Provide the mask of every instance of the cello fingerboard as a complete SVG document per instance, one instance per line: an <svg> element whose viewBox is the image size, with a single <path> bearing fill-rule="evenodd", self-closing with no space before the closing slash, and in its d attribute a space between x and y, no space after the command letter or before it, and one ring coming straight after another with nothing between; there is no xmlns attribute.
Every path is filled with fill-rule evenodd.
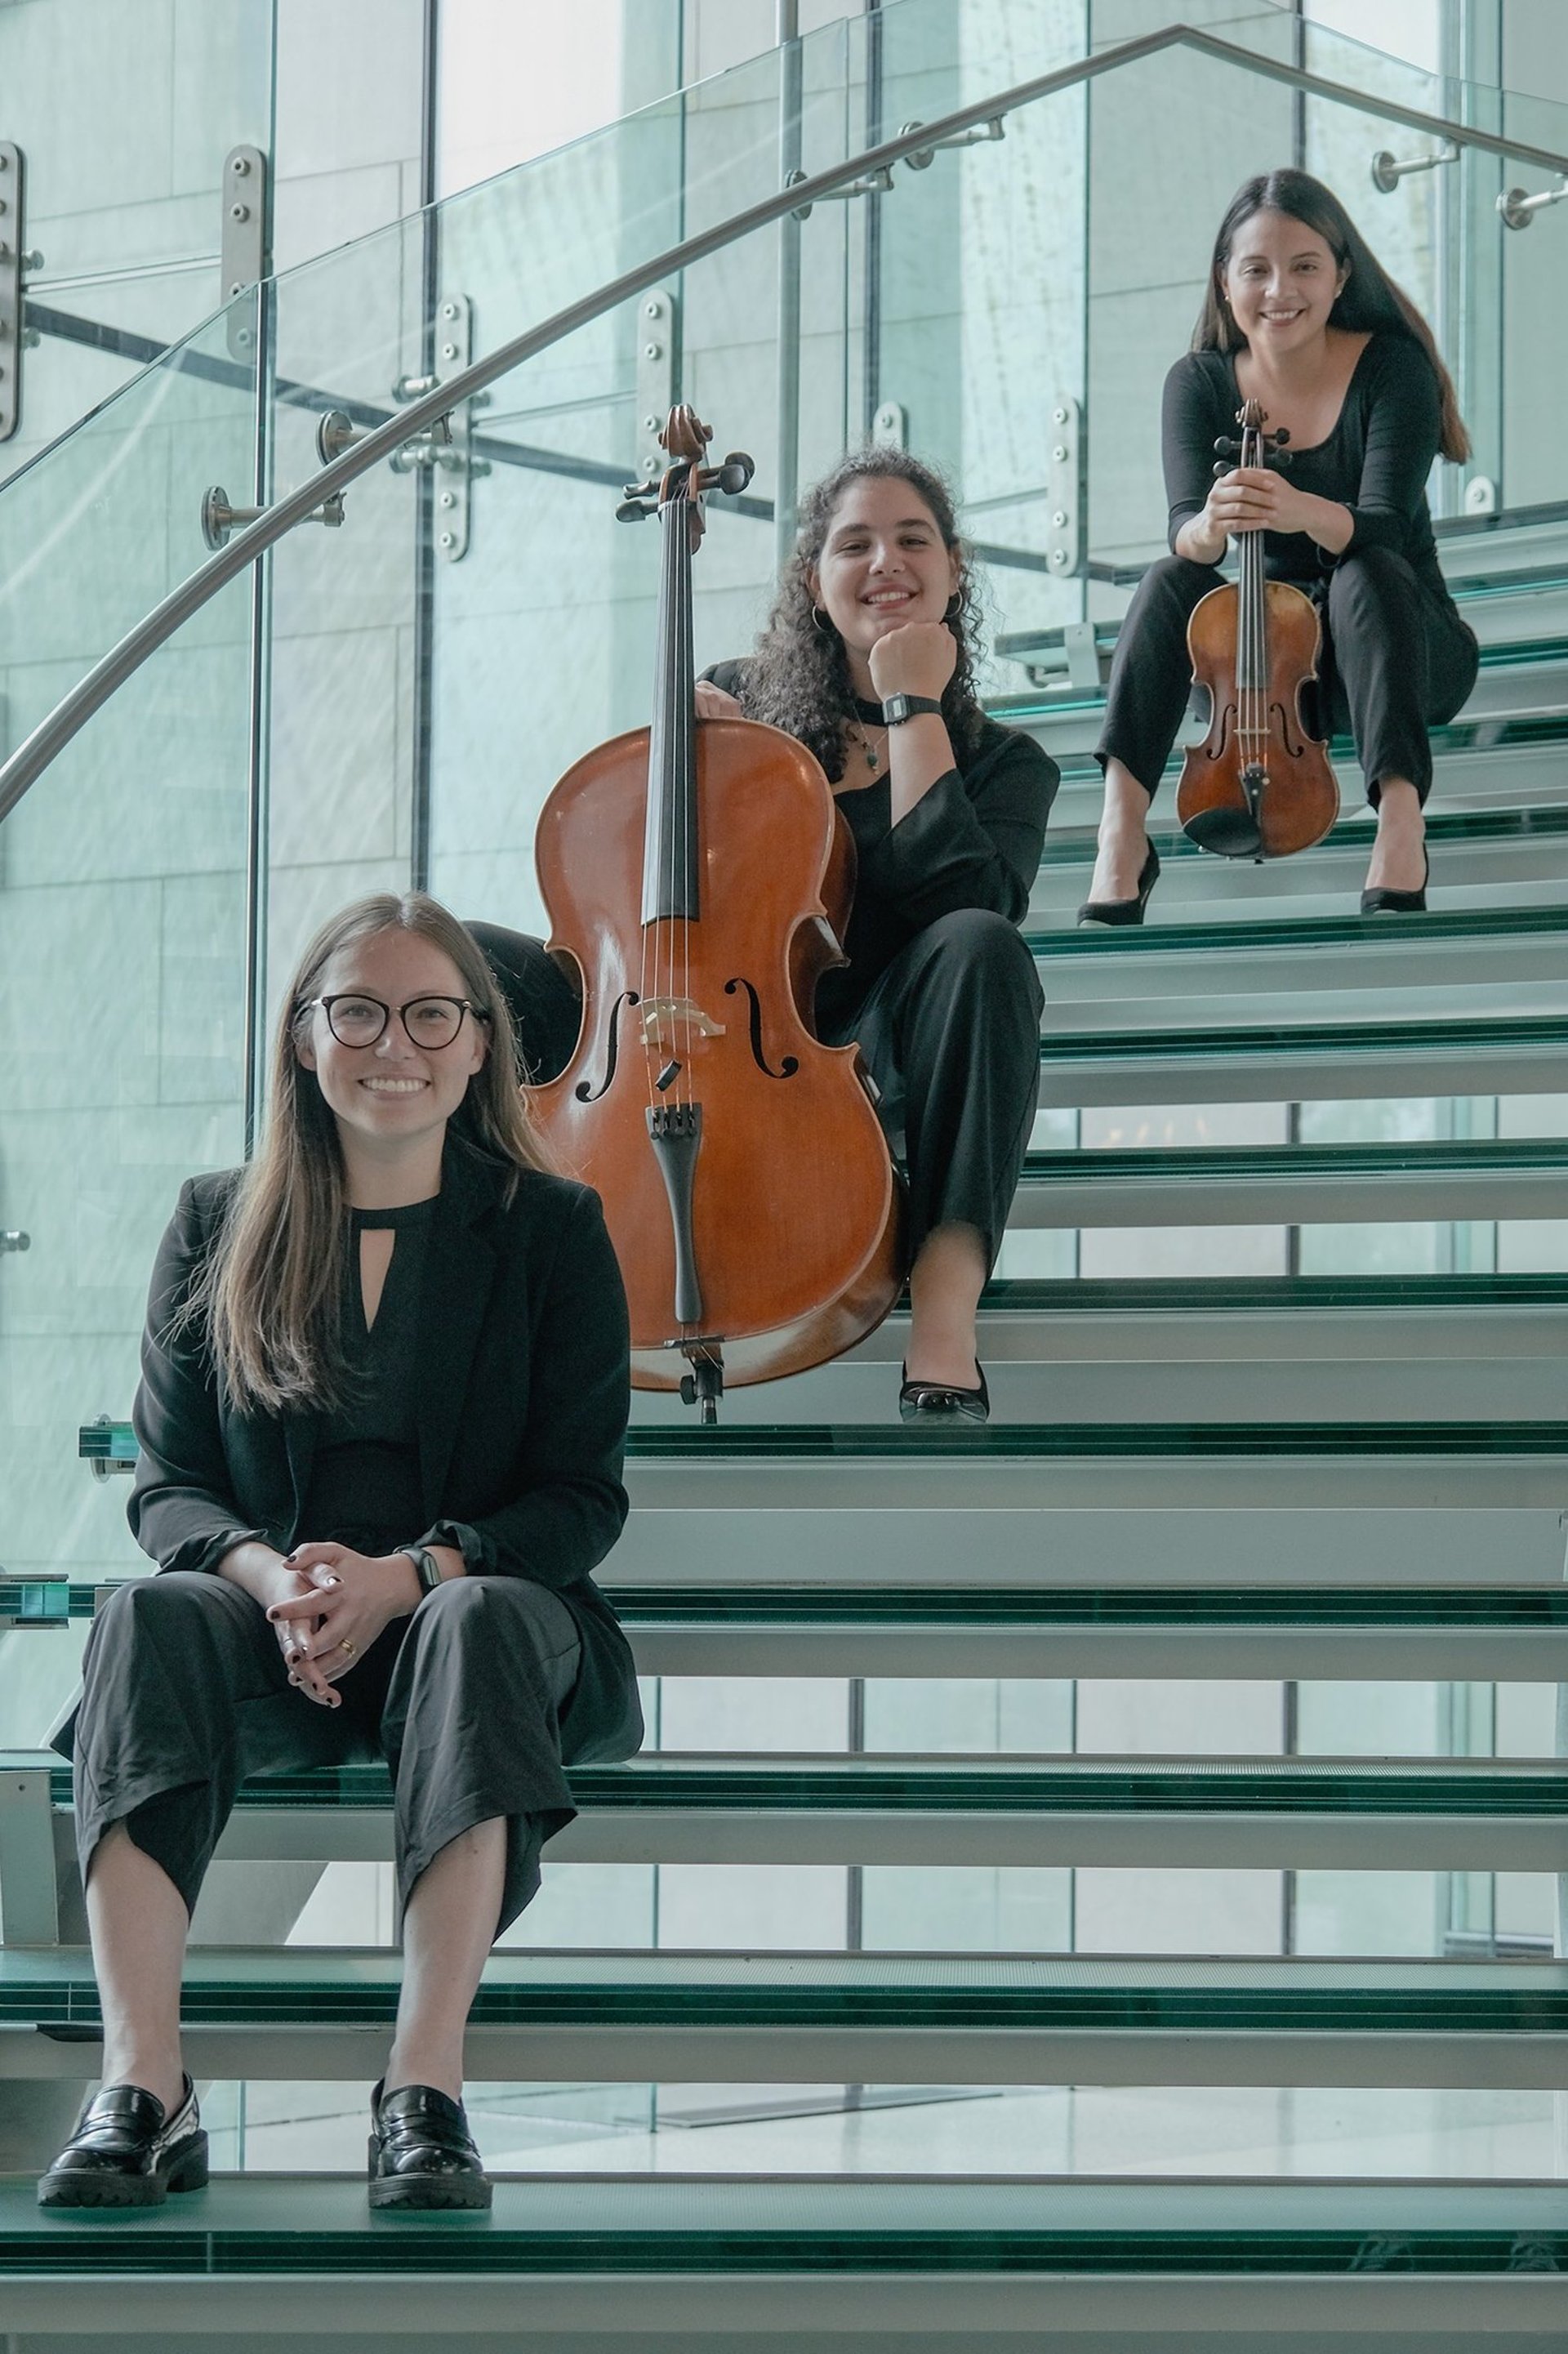
<svg viewBox="0 0 1568 2354"><path fill-rule="evenodd" d="M666 918L695 919L700 914L694 666L691 511L685 499L672 499L661 507L662 557L657 633L662 659L651 729L641 911L643 926Z"/></svg>

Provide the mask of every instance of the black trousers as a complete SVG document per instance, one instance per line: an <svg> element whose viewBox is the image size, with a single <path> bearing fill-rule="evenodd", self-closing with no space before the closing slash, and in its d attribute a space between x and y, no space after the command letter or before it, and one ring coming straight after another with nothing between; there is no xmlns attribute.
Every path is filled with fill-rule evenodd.
<svg viewBox="0 0 1568 2354"><path fill-rule="evenodd" d="M1324 641L1316 711L1304 714L1316 734L1351 730L1373 806L1383 777L1404 777L1426 799L1433 773L1427 729L1453 718L1471 692L1479 661L1476 640L1451 607L1425 587L1404 557L1375 546L1345 557L1330 571L1320 604ZM1118 634L1097 758L1118 758L1152 796L1158 785L1189 702L1192 667L1186 642L1187 621L1202 597L1223 582L1219 570L1171 556L1154 564L1144 576Z"/></svg>
<svg viewBox="0 0 1568 2354"><path fill-rule="evenodd" d="M385 1757L394 1778L398 1913L439 1850L476 1823L500 1816L508 1821L507 1862L498 1935L538 1890L540 1847L575 1811L561 1764L557 1712L576 1681L580 1644L570 1611L552 1592L522 1578L470 1576L445 1581L407 1618L393 1622L337 1686L343 1704L329 1711L291 1685L274 1630L252 1597L216 1575L172 1573L134 1579L119 1587L94 1621L84 1659L84 1691L74 1726L76 1833L83 1877L101 1837L115 1822L165 1870L190 1911L241 1782L247 1778Z"/></svg>
<svg viewBox="0 0 1568 2354"><path fill-rule="evenodd" d="M879 1113L910 1177L910 1259L934 1227L952 1221L973 1225L983 1236L988 1266L994 1264L1022 1170L1038 1097L1040 1021L1044 1002L1033 958L1017 928L998 913L973 908L951 912L921 931L883 970L852 1015L823 1034L827 1044L858 1043L881 1094ZM491 925L470 925L506 993L526 1066L539 1077L555 1076L576 1044L581 1013L576 995L537 940Z"/></svg>
<svg viewBox="0 0 1568 2354"><path fill-rule="evenodd" d="M1038 1098L1040 1029L1044 1001L1033 957L1017 928L999 913L968 907L942 917L918 933L880 973L855 1013L826 1037L829 1044L857 1043L880 1092L879 1115L906 1169L909 1183L909 1254L911 1264L932 1229L956 1221L980 1229L989 1269L995 1262L1023 1164Z"/></svg>

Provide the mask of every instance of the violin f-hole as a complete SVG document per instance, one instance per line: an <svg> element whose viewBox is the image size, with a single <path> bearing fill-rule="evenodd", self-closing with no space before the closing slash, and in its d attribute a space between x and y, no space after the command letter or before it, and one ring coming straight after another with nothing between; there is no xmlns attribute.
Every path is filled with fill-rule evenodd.
<svg viewBox="0 0 1568 2354"><path fill-rule="evenodd" d="M725 983L726 994L734 994L738 989L745 991L748 1001L748 1024L750 1047L755 1065L764 1075L776 1079L787 1079L795 1076L800 1067L798 1057L785 1055L777 1072L769 1066L764 1052L760 1001L755 986L744 976L732 979Z"/></svg>
<svg viewBox="0 0 1568 2354"><path fill-rule="evenodd" d="M609 1013L607 1034L605 1068L599 1084L596 1087L588 1078L579 1082L574 1091L577 1100L585 1103L595 1102L603 1097L613 1081L618 1063L620 1018L623 1009L636 1005L640 1001L639 991L626 991L616 1002Z"/></svg>

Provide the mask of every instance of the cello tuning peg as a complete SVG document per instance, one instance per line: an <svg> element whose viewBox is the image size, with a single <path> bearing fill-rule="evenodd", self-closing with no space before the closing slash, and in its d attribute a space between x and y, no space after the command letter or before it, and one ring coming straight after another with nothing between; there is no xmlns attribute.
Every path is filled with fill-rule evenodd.
<svg viewBox="0 0 1568 2354"><path fill-rule="evenodd" d="M744 490L755 474L755 462L746 452L733 451L727 453L719 471L718 489L726 495L734 495Z"/></svg>
<svg viewBox="0 0 1568 2354"><path fill-rule="evenodd" d="M636 497L629 497L615 509L615 519L623 522L645 520L654 511L653 507L643 500Z"/></svg>
<svg viewBox="0 0 1568 2354"><path fill-rule="evenodd" d="M1268 437L1276 448L1282 448L1291 440L1290 429L1279 428Z"/></svg>

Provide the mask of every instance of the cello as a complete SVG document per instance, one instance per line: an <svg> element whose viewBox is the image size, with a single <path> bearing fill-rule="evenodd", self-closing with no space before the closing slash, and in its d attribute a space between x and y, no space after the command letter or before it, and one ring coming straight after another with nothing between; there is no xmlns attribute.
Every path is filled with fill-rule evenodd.
<svg viewBox="0 0 1568 2354"><path fill-rule="evenodd" d="M1194 680L1210 696L1210 724L1205 740L1186 749L1177 800L1177 815L1189 837L1215 854L1264 862L1313 846L1327 834L1340 813L1340 790L1323 742L1310 736L1300 717L1300 696L1318 673L1322 628L1313 601L1291 583L1266 578L1263 531L1238 534L1238 579L1209 591L1193 609L1187 631ZM1250 398L1237 414L1241 440L1215 443L1243 467L1264 466L1289 438L1284 429L1269 435L1261 404Z"/></svg>
<svg viewBox="0 0 1568 2354"><path fill-rule="evenodd" d="M695 718L693 644L693 557L703 537L705 495L738 493L752 475L748 457L705 464L710 430L684 406L672 409L661 440L672 461L658 482L628 486L620 518L659 517L662 539L652 726L614 737L573 764L547 797L536 832L535 865L551 927L549 951L580 983L584 1014L573 1055L557 1077L528 1089L533 1115L561 1165L599 1191L629 1296L634 1387L679 1391L711 1424L726 1381L753 1384L805 1369L840 1354L880 1323L901 1289L903 1193L855 1046L826 1047L813 1034L812 1004L819 976L838 963L854 882L854 844L819 762L793 737L749 720Z"/></svg>

